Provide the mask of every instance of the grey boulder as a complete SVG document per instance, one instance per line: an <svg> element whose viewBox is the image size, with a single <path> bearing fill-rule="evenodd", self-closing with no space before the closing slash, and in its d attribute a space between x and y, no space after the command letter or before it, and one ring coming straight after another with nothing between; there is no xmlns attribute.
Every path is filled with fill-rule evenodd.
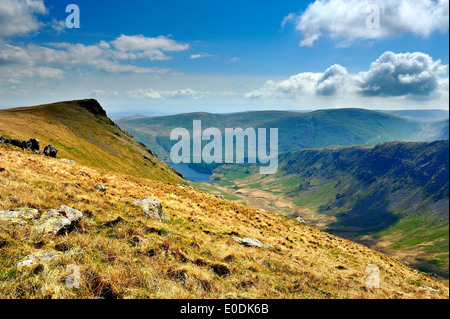
<svg viewBox="0 0 450 319"><path fill-rule="evenodd" d="M16 225L25 225L30 221L34 221L38 219L39 218L39 214L38 210L30 208L20 208L15 210L9 211L0 211L0 221L1 221Z"/></svg>
<svg viewBox="0 0 450 319"><path fill-rule="evenodd" d="M18 264L17 265L18 267L29 266L39 263L44 262L48 262L54 260L62 253L51 250L46 250L48 251L38 251L28 255L20 260Z"/></svg>
<svg viewBox="0 0 450 319"><path fill-rule="evenodd" d="M53 145L51 144L47 146L44 149L43 153L44 155L49 157L56 158L56 156L58 152L57 148Z"/></svg>
<svg viewBox="0 0 450 319"><path fill-rule="evenodd" d="M83 216L81 212L77 210L64 205L57 208L48 210L42 214L39 220L33 228L34 232L40 234L57 234L71 229L80 222Z"/></svg>
<svg viewBox="0 0 450 319"><path fill-rule="evenodd" d="M134 204L140 206L145 214L151 218L156 219L161 221L164 220L170 220L170 218L163 211L162 205L158 199L148 197L150 198L138 199L133 201Z"/></svg>
<svg viewBox="0 0 450 319"><path fill-rule="evenodd" d="M262 242L257 239L251 238L243 238L243 239L236 237L231 237L231 241L232 240L244 246L248 247L265 248L269 248L273 246L267 244L263 244Z"/></svg>

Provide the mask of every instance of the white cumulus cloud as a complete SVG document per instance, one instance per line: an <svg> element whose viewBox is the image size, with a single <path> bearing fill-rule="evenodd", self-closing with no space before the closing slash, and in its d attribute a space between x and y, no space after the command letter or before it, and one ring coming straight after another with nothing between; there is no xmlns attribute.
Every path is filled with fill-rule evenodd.
<svg viewBox="0 0 450 319"><path fill-rule="evenodd" d="M279 99L295 100L301 97L326 97L347 96L386 97L433 98L437 96L448 97L448 74L448 65L443 65L440 60L435 60L427 54L421 52L396 54L389 51L383 54L371 64L369 70L350 75L345 67L336 64L330 67L322 73L313 73L307 72L294 75L285 80L277 81L269 80L261 87L245 94L245 98L258 99Z"/></svg>
<svg viewBox="0 0 450 319"><path fill-rule="evenodd" d="M392 52L386 52L372 63L369 70L359 74L359 85L362 94L370 96L403 96L407 95L420 96L424 96L429 95L438 90L440 81L446 74L448 69L448 65L442 65L440 60L435 61L427 54L419 52L412 53L396 54Z"/></svg>
<svg viewBox="0 0 450 319"><path fill-rule="evenodd" d="M138 58L148 59L154 61L159 61L171 59L170 57L164 54L164 52L178 52L188 50L189 44L179 43L165 36L151 37L146 37L142 35L136 35L130 36L126 35L122 35L113 41L111 43L119 52L134 52Z"/></svg>
<svg viewBox="0 0 450 319"><path fill-rule="evenodd" d="M38 19L37 15L44 15L48 13L48 11L45 6L43 0L2 0L0 3L0 38L26 34L32 32L38 31L43 24Z"/></svg>
<svg viewBox="0 0 450 319"><path fill-rule="evenodd" d="M316 0L302 13L298 15L291 13L283 19L282 26L290 22L294 22L296 30L302 32L303 38L300 42L300 46L311 47L321 36L329 36L338 41L340 45L347 45L353 41L360 39L380 39L397 36L406 33L411 33L418 36L427 37L434 32L438 31L445 32L449 29L449 0L340 0ZM366 21L374 11L370 11L374 4L379 8L380 28L367 28Z"/></svg>

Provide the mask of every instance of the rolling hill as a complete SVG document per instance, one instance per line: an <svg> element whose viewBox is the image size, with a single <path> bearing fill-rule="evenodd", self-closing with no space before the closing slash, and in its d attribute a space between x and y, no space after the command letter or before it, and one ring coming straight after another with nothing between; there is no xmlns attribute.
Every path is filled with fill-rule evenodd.
<svg viewBox="0 0 450 319"><path fill-rule="evenodd" d="M108 118L106 113L97 101L91 100L68 101L36 106L0 110L0 136L24 140L35 138L39 140L42 148L46 145L53 144L58 148L58 157L76 161L77 163L142 177L147 177L166 181L179 182L183 179L174 171L160 160L142 144L138 142L128 133L119 128L115 123Z"/></svg>
<svg viewBox="0 0 450 319"><path fill-rule="evenodd" d="M287 217L234 203L208 194L191 187L167 183L65 162L0 144L0 298L96 298L115 299L119 298L216 299L273 299L315 299L355 298L360 299L448 298L448 289L436 279L404 265L400 260L394 259L356 243L331 235ZM66 205L82 212L82 219L71 230L59 235L33 232L33 223L8 221L2 211L26 207L35 209L43 216L46 210ZM169 219L160 221L148 217L134 201L148 196L157 198ZM376 265L380 275L380 288L371 288L367 283L369 265ZM80 286L76 289L67 286L68 268L77 266ZM256 239L264 243L263 247L246 247L233 240L234 237ZM25 256L52 256L50 260L39 258L34 264L22 265ZM100 182L106 185L106 191L98 191L92 187Z"/></svg>
<svg viewBox="0 0 450 319"><path fill-rule="evenodd" d="M192 131L192 120L201 120L203 129L210 127L216 127L223 132L225 128L279 128L279 152L281 153L309 148L317 148L335 145L375 145L382 142L397 141L430 141L440 138L444 132L443 128L436 129L433 125L404 118L394 115L361 109L337 109L335 110L323 110L305 113L278 111L265 111L225 114L197 113L182 114L178 115L118 120L118 125L135 136L135 138L149 147L164 161L168 161L170 149L177 141L170 141L170 134L173 128L181 127Z"/></svg>
<svg viewBox="0 0 450 319"><path fill-rule="evenodd" d="M52 143L60 149L61 156L77 162L65 162L6 144L0 144L0 298L174 298L312 298L316 299L333 298L431 298L448 299L448 289L435 278L406 266L399 260L304 224L292 218L246 206L207 194L187 184L154 157L149 157L156 165L145 166L142 157L150 152L110 122L93 101L64 102L31 108L4 110L0 113L0 127L4 136L24 139L39 138L43 144ZM155 219L136 203L150 197L161 206L154 206L163 211L165 218ZM72 222L71 227L47 233L35 225L60 225L58 221ZM367 279L376 265L381 279L379 289L368 286ZM77 268L79 288L74 289L67 282ZM125 157L122 161L115 154L123 152ZM242 245L250 241L258 246Z"/></svg>
<svg viewBox="0 0 450 319"><path fill-rule="evenodd" d="M424 121L429 121L433 122L447 120L449 119L449 111L440 109L428 109L424 110L405 110L383 111L379 111L386 113L402 117L413 120Z"/></svg>
<svg viewBox="0 0 450 319"><path fill-rule="evenodd" d="M343 237L361 242L390 254L399 256L423 270L437 273L448 278L449 202L449 141L437 141L430 143L408 143L400 142L382 143L376 146L338 146L319 149L311 149L285 153L280 156L279 172L271 176L261 176L256 168L248 165L234 165L217 167L214 172L212 186L236 196L243 198L244 202L258 202L260 208L281 212L293 217L300 216L324 230ZM264 198L272 199L264 204Z"/></svg>

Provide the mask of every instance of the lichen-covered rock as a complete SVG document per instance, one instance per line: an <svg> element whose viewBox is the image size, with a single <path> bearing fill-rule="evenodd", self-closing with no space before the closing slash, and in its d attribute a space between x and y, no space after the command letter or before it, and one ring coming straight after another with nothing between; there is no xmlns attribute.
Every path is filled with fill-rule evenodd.
<svg viewBox="0 0 450 319"><path fill-rule="evenodd" d="M170 218L163 211L162 205L161 204L159 200L155 198L143 198L145 199L134 200L133 203L140 206L145 214L151 218L159 220L170 220Z"/></svg>
<svg viewBox="0 0 450 319"><path fill-rule="evenodd" d="M57 234L70 229L74 227L77 223L81 221L83 214L77 210L64 205L63 205L55 209L51 209L42 214L39 220L33 228L36 233L41 234Z"/></svg>
<svg viewBox="0 0 450 319"><path fill-rule="evenodd" d="M49 157L56 158L56 156L58 152L57 148L54 145L50 144L45 147L43 153L44 155Z"/></svg>
<svg viewBox="0 0 450 319"><path fill-rule="evenodd" d="M296 220L298 222L301 224L306 224L306 221L301 217L297 217Z"/></svg>
<svg viewBox="0 0 450 319"><path fill-rule="evenodd" d="M100 184L93 187L93 188L101 192L106 192L107 188L107 185L105 184Z"/></svg>
<svg viewBox="0 0 450 319"><path fill-rule="evenodd" d="M262 242L257 239L251 238L246 238L242 239L237 237L231 237L231 240L233 240L240 244L245 246L248 247L267 248L273 247L272 246L267 244L263 244Z"/></svg>
<svg viewBox="0 0 450 319"><path fill-rule="evenodd" d="M19 225L25 225L30 221L36 220L39 218L39 214L38 210L29 208L21 208L11 211L0 211L0 221L4 221L12 224Z"/></svg>
<svg viewBox="0 0 450 319"><path fill-rule="evenodd" d="M53 250L49 250L45 251L38 251L31 254L21 259L17 265L18 267L29 266L39 263L44 262L48 262L53 260L57 258L61 253Z"/></svg>

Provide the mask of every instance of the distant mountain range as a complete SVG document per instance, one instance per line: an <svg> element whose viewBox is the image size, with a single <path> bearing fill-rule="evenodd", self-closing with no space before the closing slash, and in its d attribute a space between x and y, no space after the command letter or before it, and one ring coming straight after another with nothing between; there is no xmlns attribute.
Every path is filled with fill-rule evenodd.
<svg viewBox="0 0 450 319"><path fill-rule="evenodd" d="M264 111L227 114L193 113L166 116L131 119L122 119L117 121L118 125L130 133L138 140L154 151L162 159L168 162L170 149L177 141L170 141L170 133L174 128L181 127L192 131L192 120L201 120L203 129L210 127L216 127L223 132L225 128L279 128L279 152L281 153L303 149L325 147L333 145L375 145L382 142L399 141L432 141L448 137L448 120L440 120L433 122L424 122L382 112L359 109L334 109L332 110L323 110L306 113L279 111ZM421 112L430 118L437 112ZM439 112L439 117L443 114Z"/></svg>
<svg viewBox="0 0 450 319"><path fill-rule="evenodd" d="M429 109L427 110L405 110L383 111L379 111L386 113L418 121L441 121L449 119L449 110L433 109Z"/></svg>

